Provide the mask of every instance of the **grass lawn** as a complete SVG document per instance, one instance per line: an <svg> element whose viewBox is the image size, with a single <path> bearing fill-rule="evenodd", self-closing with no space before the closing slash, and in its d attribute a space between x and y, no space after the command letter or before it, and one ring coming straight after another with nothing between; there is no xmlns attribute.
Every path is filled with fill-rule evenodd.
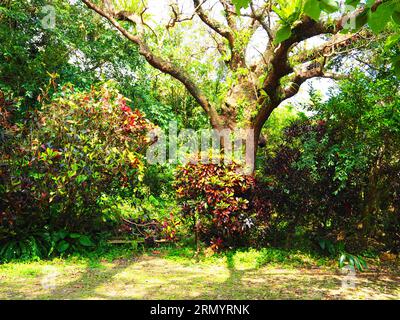
<svg viewBox="0 0 400 320"><path fill-rule="evenodd" d="M202 255L198 260L193 259L193 252L189 249L164 248L132 254L129 250L120 251L101 258L91 258L73 257L48 261L9 263L0 265L0 299L400 299L400 274L398 270L372 266L367 272L357 273L354 279L354 286L341 286L347 277L336 267L335 262L298 252L283 253L267 249L260 251L253 250L239 251L213 256Z"/></svg>

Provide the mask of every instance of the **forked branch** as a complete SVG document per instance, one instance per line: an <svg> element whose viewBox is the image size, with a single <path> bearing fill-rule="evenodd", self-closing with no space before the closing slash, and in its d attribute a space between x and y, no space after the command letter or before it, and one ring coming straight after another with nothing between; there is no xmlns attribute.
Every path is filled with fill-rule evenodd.
<svg viewBox="0 0 400 320"><path fill-rule="evenodd" d="M138 46L139 52L146 60L150 65L164 73L169 75L181 82L204 110L208 114L212 126L217 128L221 126L221 120L215 108L211 105L206 96L199 87L190 77L185 71L164 58L155 55L143 39L139 36L132 34L123 27L111 13L107 12L95 4L88 0L81 0L89 8L108 20L123 36Z"/></svg>

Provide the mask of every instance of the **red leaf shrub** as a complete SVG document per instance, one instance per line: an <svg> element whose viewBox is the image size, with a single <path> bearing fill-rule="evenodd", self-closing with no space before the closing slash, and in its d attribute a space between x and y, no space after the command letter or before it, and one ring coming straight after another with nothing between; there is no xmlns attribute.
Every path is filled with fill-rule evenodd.
<svg viewBox="0 0 400 320"><path fill-rule="evenodd" d="M234 163L228 164L215 164L211 163L207 164L189 164L179 167L177 171L175 187L178 199L181 205L183 217L187 220L193 222L199 234L201 239L211 246L215 251L225 246L235 246L241 244L242 240L241 237L253 224L253 220L250 213L250 200L255 181L253 177L249 175L245 175L239 171L239 165Z"/></svg>

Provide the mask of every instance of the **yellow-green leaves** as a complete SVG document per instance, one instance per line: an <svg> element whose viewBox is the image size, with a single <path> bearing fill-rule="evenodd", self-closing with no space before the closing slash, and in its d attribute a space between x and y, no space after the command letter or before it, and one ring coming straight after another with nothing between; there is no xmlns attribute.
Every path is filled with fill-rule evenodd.
<svg viewBox="0 0 400 320"><path fill-rule="evenodd" d="M147 4L147 0L112 0L113 5L115 8L122 9L129 12L140 13L144 9Z"/></svg>
<svg viewBox="0 0 400 320"><path fill-rule="evenodd" d="M377 6L375 5L376 1L370 0L365 3L365 9L356 16L353 21L351 21L345 29L345 31L353 31L358 30L367 24L373 32L377 34L383 31L389 22L393 21L395 23L400 24L400 0L388 0L384 1ZM346 0L346 5L353 6L353 10L361 1Z"/></svg>
<svg viewBox="0 0 400 320"><path fill-rule="evenodd" d="M282 0L278 0L276 1L277 5L273 7L273 11L278 15L280 19L283 23L288 25L293 23L300 18L302 11L303 4L303 0L296 0L290 1Z"/></svg>
<svg viewBox="0 0 400 320"><path fill-rule="evenodd" d="M400 34L394 34L390 36L386 39L385 46L385 50L388 50L394 47L395 45L400 43Z"/></svg>
<svg viewBox="0 0 400 320"><path fill-rule="evenodd" d="M276 33L274 43L278 44L288 39L291 35L291 27L295 22L299 20L302 13L303 0L287 1L281 0L277 0L277 6L273 7L274 12L279 16L280 20L281 26Z"/></svg>
<svg viewBox="0 0 400 320"><path fill-rule="evenodd" d="M320 19L321 12L323 11L327 13L333 13L339 10L339 6L337 0L311 0L283 1L279 0L281 1L277 1L278 5L274 7L274 11L279 17L281 21L282 26L277 32L275 40L275 44L279 44L289 38L291 34L291 27L296 21L300 20L302 13L310 17L316 21Z"/></svg>
<svg viewBox="0 0 400 320"><path fill-rule="evenodd" d="M304 14L315 20L319 20L322 12L330 14L338 12L340 8L337 0L302 0L288 1L278 0L272 10L279 16L282 27L277 31L275 42L277 44L289 38L291 33L291 27L295 21L299 19L300 15ZM386 26L391 21L400 25L400 0L387 0L376 6L376 0L367 0L364 4L365 10L358 14L354 19L350 26L345 29L354 31L359 29L367 24L374 33L382 32ZM360 5L361 0L346 0L345 5L347 6L346 10L353 11ZM249 5L250 0L233 0L234 3L238 9L245 8Z"/></svg>

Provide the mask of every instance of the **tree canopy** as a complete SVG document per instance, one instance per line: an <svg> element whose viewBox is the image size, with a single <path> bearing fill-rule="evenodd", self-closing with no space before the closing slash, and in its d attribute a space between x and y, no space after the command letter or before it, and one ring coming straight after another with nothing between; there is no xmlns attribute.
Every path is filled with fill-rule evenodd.
<svg viewBox="0 0 400 320"><path fill-rule="evenodd" d="M178 80L194 98L208 116L211 126L217 129L232 128L239 126L255 129L254 146L258 145L263 127L273 111L284 101L295 96L303 83L310 79L323 77L336 79L343 76L343 70L339 73L332 72L333 66L340 67L340 58L360 57L372 47L388 23L386 50L397 50L399 2L395 0L381 1L348 1L340 6L335 0L313 1L217 1L218 9L208 6L207 1L193 0L189 8L190 14L184 11L177 0L169 5L169 19L165 26L162 22L150 23L151 15L147 14L148 7L145 1L104 1L100 3L87 0L81 0L86 6L103 17L126 38L137 46L140 53L152 67ZM255 59L248 59L247 55L258 32L262 32L266 44ZM388 66L399 70L398 56L394 55ZM183 62L179 57L184 49L188 57ZM185 39L190 37L194 41L185 47ZM198 56L197 49L202 49L203 54ZM204 69L208 71L199 78Z"/></svg>

